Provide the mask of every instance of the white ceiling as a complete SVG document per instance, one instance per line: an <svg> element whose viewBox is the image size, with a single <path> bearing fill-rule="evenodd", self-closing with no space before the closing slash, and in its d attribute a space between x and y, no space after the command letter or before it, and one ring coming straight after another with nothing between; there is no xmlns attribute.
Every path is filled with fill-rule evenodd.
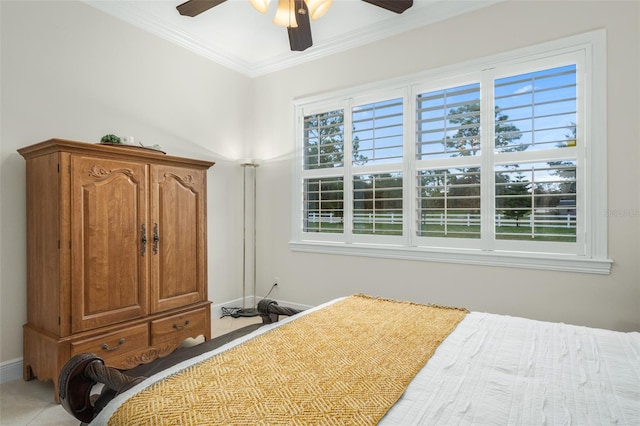
<svg viewBox="0 0 640 426"><path fill-rule="evenodd" d="M175 43L222 65L252 77L261 75L391 36L460 14L491 5L502 0L415 0L412 7L400 15L359 0L335 0L327 13L319 19L311 22L313 46L303 52L291 52L286 28L277 26L272 23L278 0L272 0L267 14L261 14L252 7L248 0L229 0L195 17L183 17L177 12L176 6L187 0L83 0L88 4L100 10Z"/></svg>

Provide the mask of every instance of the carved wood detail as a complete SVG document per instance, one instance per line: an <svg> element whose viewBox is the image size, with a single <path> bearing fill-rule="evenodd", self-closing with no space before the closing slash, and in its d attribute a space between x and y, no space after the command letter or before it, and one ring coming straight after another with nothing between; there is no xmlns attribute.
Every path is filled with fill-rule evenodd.
<svg viewBox="0 0 640 426"><path fill-rule="evenodd" d="M122 368L126 369L130 369L138 365L142 364L146 364L151 362L160 357L160 352L155 348L149 348L149 349L139 353L130 356L125 358L123 367Z"/></svg>
<svg viewBox="0 0 640 426"><path fill-rule="evenodd" d="M102 178L107 177L113 174L118 172L123 173L130 177L134 175L133 171L130 169L121 169L113 170L105 168L96 164L95 164L88 170L88 175L95 178Z"/></svg>
<svg viewBox="0 0 640 426"><path fill-rule="evenodd" d="M139 353L133 354L115 363L119 369L130 369L141 364L147 364L159 358L165 357L175 350L179 345L180 342L175 342L171 343L167 343L157 347L153 347Z"/></svg>

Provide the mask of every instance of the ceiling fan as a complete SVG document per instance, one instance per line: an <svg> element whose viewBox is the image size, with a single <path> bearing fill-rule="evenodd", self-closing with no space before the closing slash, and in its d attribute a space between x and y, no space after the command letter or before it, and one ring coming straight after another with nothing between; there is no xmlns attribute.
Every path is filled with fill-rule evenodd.
<svg viewBox="0 0 640 426"><path fill-rule="evenodd" d="M303 51L312 46L312 38L310 26L310 9L312 19L316 19L326 12L332 0L278 0L279 4L274 23L287 27L291 51ZM194 17L226 1L227 0L189 0L177 6L178 12L184 16ZM398 14L402 13L413 5L413 0L361 0ZM264 13L270 0L249 0L256 9Z"/></svg>

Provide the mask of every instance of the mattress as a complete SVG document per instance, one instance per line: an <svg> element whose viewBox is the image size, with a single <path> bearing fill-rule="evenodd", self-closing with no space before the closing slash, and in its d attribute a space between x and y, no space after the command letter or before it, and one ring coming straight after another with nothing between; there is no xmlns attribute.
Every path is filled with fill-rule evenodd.
<svg viewBox="0 0 640 426"><path fill-rule="evenodd" d="M477 312L470 312L441 344L431 358L415 377L399 400L382 419L381 425L633 425L640 425L640 332L626 333ZM134 393L195 362L205 359L304 315L330 305L333 301L277 323L265 326L235 341L157 374L114 399L93 421L91 425L103 425L122 402Z"/></svg>

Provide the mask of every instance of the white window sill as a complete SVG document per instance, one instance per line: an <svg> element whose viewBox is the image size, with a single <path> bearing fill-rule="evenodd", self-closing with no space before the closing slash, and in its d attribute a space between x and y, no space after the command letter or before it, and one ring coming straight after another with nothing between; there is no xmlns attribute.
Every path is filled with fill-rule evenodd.
<svg viewBox="0 0 640 426"><path fill-rule="evenodd" d="M360 256L405 260L414 260L460 264L493 266L532 269L537 269L596 274L610 274L613 261L609 259L595 259L582 256L563 254L520 253L516 252L451 249L432 249L421 247L411 247L354 243L350 244L339 242L309 241L292 242L288 244L292 251L313 253Z"/></svg>

